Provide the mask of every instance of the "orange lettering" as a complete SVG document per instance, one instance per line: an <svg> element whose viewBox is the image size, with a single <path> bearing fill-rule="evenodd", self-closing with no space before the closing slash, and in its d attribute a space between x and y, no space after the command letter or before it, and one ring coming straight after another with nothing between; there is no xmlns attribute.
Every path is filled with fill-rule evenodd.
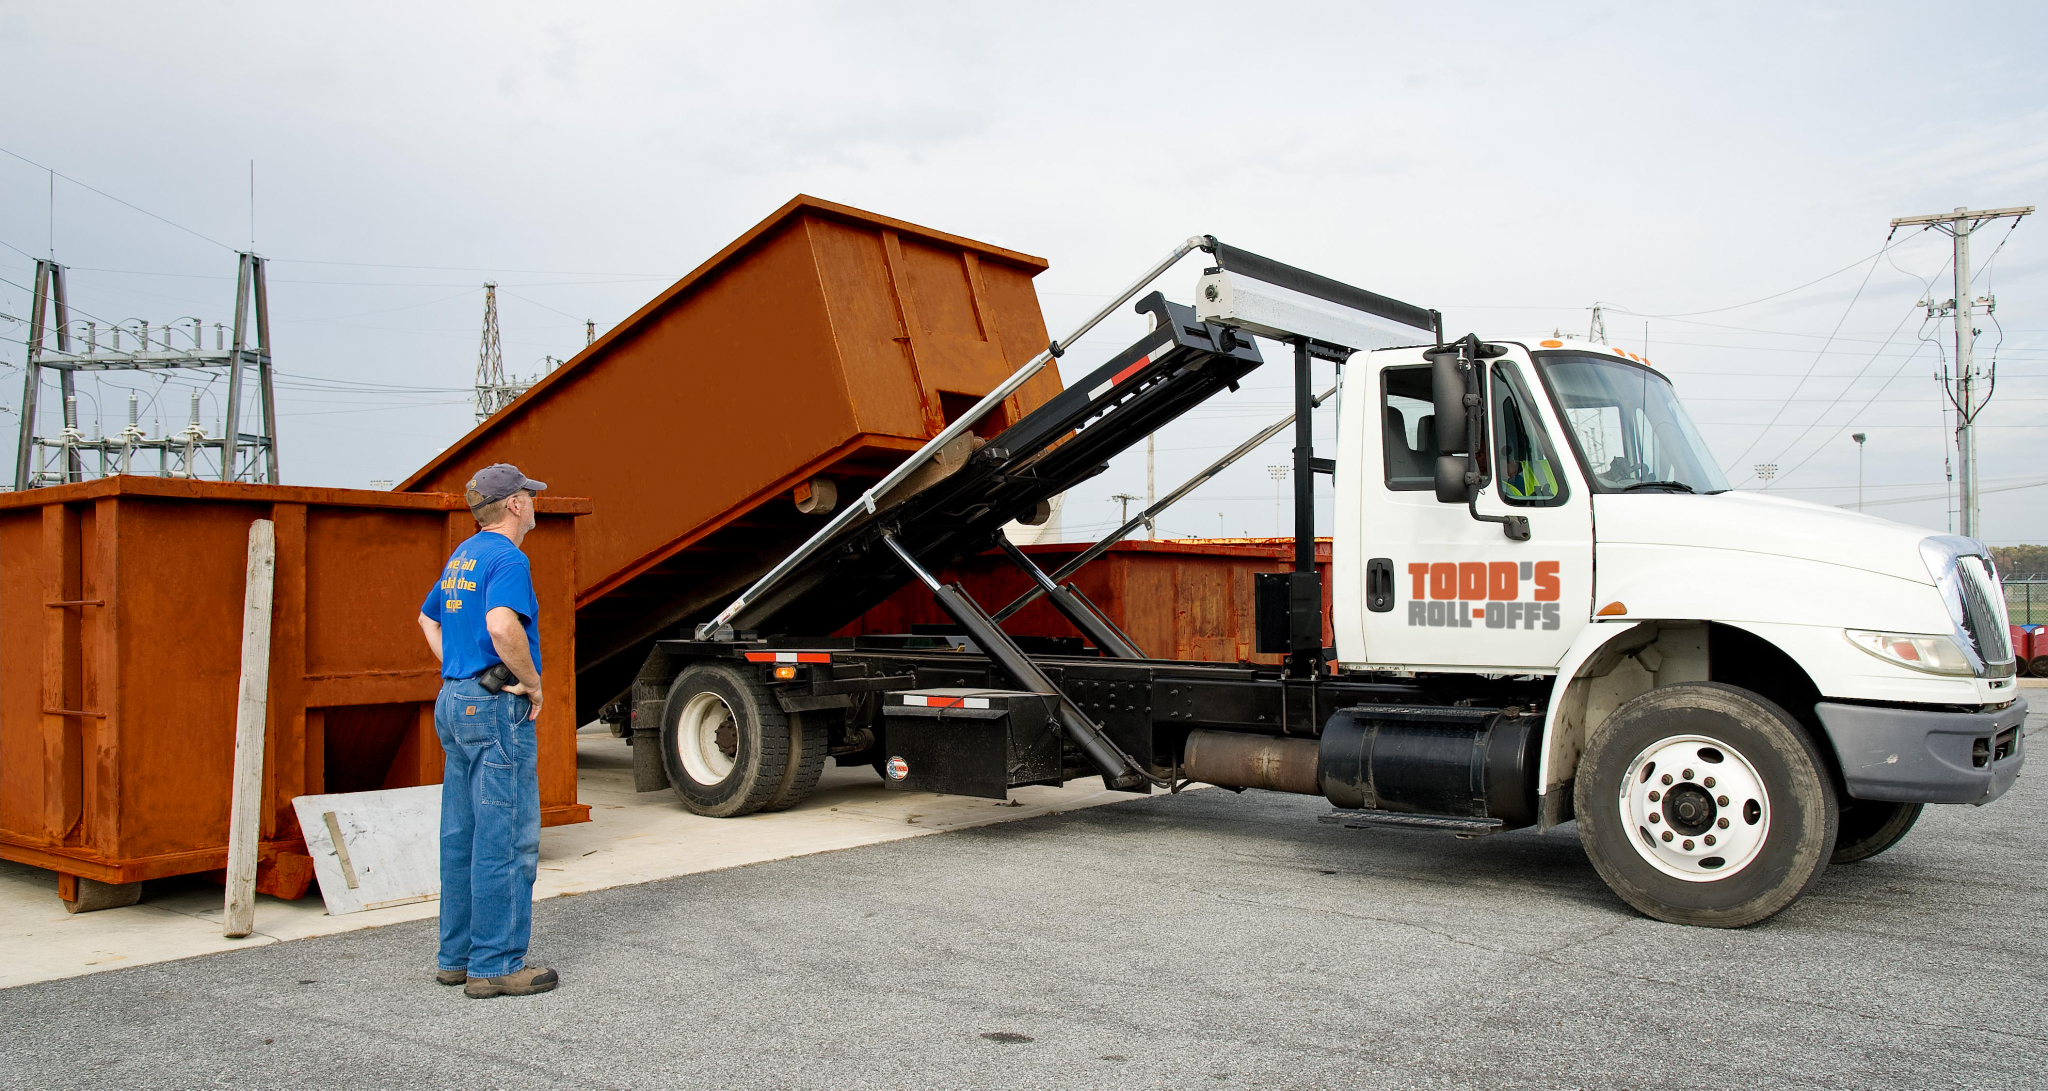
<svg viewBox="0 0 2048 1091"><path fill-rule="evenodd" d="M1485 600L1487 596L1487 565L1482 562L1463 562L1458 565L1458 598L1465 600Z"/></svg>
<svg viewBox="0 0 2048 1091"><path fill-rule="evenodd" d="M1411 563L1407 567L1413 581L1413 592L1411 598L1418 601L1424 599L1427 595L1427 581L1430 570L1430 565L1426 563Z"/></svg>
<svg viewBox="0 0 2048 1091"><path fill-rule="evenodd" d="M1441 600L1457 599L1458 570L1455 564L1440 562L1430 565L1430 598Z"/></svg>
<svg viewBox="0 0 2048 1091"><path fill-rule="evenodd" d="M1510 561L1495 561L1488 565L1489 580L1488 595L1490 599L1504 601L1513 601L1519 598L1519 580L1518 563Z"/></svg>
<svg viewBox="0 0 2048 1091"><path fill-rule="evenodd" d="M1540 602L1560 600L1560 581L1559 577L1560 561L1539 561L1534 566L1534 581L1536 585L1534 600Z"/></svg>

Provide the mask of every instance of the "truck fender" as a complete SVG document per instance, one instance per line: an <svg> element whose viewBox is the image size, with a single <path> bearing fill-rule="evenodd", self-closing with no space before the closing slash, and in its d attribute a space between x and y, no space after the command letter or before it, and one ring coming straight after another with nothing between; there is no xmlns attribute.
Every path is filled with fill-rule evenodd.
<svg viewBox="0 0 2048 1091"><path fill-rule="evenodd" d="M1584 626L1559 662L1545 716L1538 774L1539 828L1546 829L1571 819L1573 779L1585 735L1583 719L1586 689L1584 679L1606 672L1618 658L1656 639L1657 627L1638 621L1600 622Z"/></svg>

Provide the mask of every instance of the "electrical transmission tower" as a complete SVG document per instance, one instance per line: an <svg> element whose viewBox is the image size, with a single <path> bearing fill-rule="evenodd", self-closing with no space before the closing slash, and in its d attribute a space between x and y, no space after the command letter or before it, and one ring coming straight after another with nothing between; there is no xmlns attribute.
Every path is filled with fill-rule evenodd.
<svg viewBox="0 0 2048 1091"><path fill-rule="evenodd" d="M484 282L486 297L475 384L476 420L481 422L503 408L523 392L526 386L509 382L503 367L502 344L494 282Z"/></svg>
<svg viewBox="0 0 2048 1091"><path fill-rule="evenodd" d="M2034 205L1975 211L1960 207L1949 213L1894 218L1891 223L1894 234L1902 226L1924 225L1951 235L1953 242L1954 295L1947 303L1925 302L1930 316L1952 316L1955 327L1956 362L1952 388L1946 390L1956 409L1956 443L1960 498L1960 533L1967 538L1979 535L1979 504L1980 470L1976 453L1974 421L1995 388L1995 373L1980 373L1973 363L1974 316L1996 310L1994 297L1972 297L1972 275L1968 238L1980 227L2004 218L2016 221L2034 211ZM1979 379L1990 380L1981 402L1977 397L1976 386Z"/></svg>
<svg viewBox="0 0 2048 1091"><path fill-rule="evenodd" d="M135 455L155 454L157 476L278 483L273 377L264 258L240 252L231 342L222 324L214 324L215 346L207 350L204 325L197 318L152 327L150 323L114 324L102 331L97 322L73 323L66 299L65 268L53 260L36 261L14 485L16 491L136 472ZM116 371L164 372L215 368L226 369L226 403L219 436L207 436L199 417L199 392L193 391L190 423L181 432L151 440L140 427L137 401L131 393L127 426L116 436L85 437L77 411L77 374ZM55 437L37 435L38 407L45 370L57 372L62 427ZM253 432L243 431L245 371L254 371L254 395L259 399ZM123 333L133 338L136 348L123 349ZM82 347L73 326L84 326ZM189 337L189 348L177 343Z"/></svg>
<svg viewBox="0 0 2048 1091"><path fill-rule="evenodd" d="M1591 317L1589 325L1588 340L1597 344L1606 344L1606 334L1604 322L1604 309L1602 305L1596 304L1591 307Z"/></svg>

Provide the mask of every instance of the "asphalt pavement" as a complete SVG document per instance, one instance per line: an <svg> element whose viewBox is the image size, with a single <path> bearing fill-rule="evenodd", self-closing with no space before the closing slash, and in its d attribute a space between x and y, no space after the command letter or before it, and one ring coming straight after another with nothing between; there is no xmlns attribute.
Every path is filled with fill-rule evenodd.
<svg viewBox="0 0 2048 1091"><path fill-rule="evenodd" d="M537 905L534 961L560 968L565 984L547 996L474 1001L430 981L433 922L423 921L0 991L0 1086L884 1088L1261 1087L2022 1087L2048 1084L2048 779L2037 753L2033 774L1989 808L1932 807L1901 846L1868 862L1828 870L1815 892L1773 920L1738 932L1680 927L1643 919L1607 893L1568 827L1461 842L1443 834L1343 830L1314 821L1327 804L1303 797L1208 790L556 899ZM2042 745L2043 715L2033 715L2028 747Z"/></svg>

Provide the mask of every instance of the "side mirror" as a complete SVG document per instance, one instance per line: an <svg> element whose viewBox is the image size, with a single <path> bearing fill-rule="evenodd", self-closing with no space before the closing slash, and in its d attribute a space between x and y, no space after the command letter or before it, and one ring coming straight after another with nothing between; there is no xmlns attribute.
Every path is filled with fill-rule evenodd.
<svg viewBox="0 0 2048 1091"><path fill-rule="evenodd" d="M1461 366L1460 353L1448 350L1436 353L1432 358L1433 406L1438 449L1443 453L1468 453L1471 449L1466 397L1468 390L1465 371ZM1441 467L1438 472L1438 481L1443 480Z"/></svg>
<svg viewBox="0 0 2048 1091"><path fill-rule="evenodd" d="M1472 465L1471 456L1463 454L1444 454L1437 458L1434 471L1434 489L1436 498L1440 503L1455 504L1466 504L1471 498L1471 491L1466 479Z"/></svg>

